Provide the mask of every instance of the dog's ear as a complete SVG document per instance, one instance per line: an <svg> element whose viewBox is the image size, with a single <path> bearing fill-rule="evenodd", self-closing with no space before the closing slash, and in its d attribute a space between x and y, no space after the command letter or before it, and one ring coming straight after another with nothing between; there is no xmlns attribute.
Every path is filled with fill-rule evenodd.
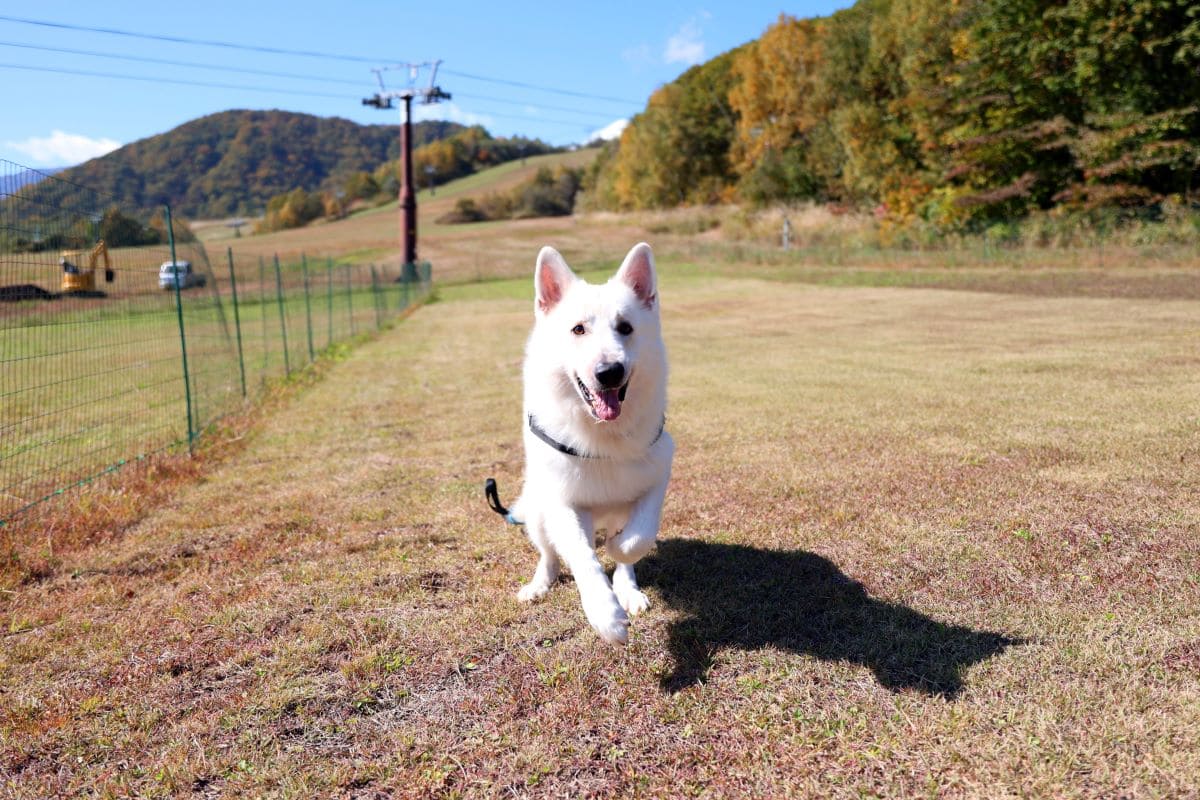
<svg viewBox="0 0 1200 800"><path fill-rule="evenodd" d="M542 313L549 313L561 300L567 290L577 279L561 255L554 248L546 246L539 252L535 267L535 293L537 310Z"/></svg>
<svg viewBox="0 0 1200 800"><path fill-rule="evenodd" d="M636 245L629 251L615 277L615 278L629 286L647 309L653 308L656 298L656 275L652 250L647 243L643 242Z"/></svg>

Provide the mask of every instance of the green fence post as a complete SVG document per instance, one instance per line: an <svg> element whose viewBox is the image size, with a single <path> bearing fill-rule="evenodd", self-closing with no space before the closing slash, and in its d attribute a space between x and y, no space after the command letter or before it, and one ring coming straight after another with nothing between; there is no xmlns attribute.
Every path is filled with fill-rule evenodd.
<svg viewBox="0 0 1200 800"><path fill-rule="evenodd" d="M379 277L379 301L381 317L385 321L389 319L390 299L387 294L389 280L387 276L386 268L383 264L378 267Z"/></svg>
<svg viewBox="0 0 1200 800"><path fill-rule="evenodd" d="M285 376L290 376L290 360L287 336L287 330L280 267L278 256L276 253L273 258L277 292L277 302L280 319L285 371Z"/></svg>
<svg viewBox="0 0 1200 800"><path fill-rule="evenodd" d="M372 295L374 303L377 329L381 328L382 322L379 294L379 284L377 271L375 265L371 263L370 267L372 286Z"/></svg>
<svg viewBox="0 0 1200 800"><path fill-rule="evenodd" d="M186 405L189 453L193 453L195 433L185 331L178 266L171 211L169 204L165 207L165 219L168 236L174 284L178 324L181 342L182 365Z"/></svg>
<svg viewBox="0 0 1200 800"><path fill-rule="evenodd" d="M387 294L389 282L385 266L379 265L379 301L382 320L385 322L390 319L390 299Z"/></svg>
<svg viewBox="0 0 1200 800"><path fill-rule="evenodd" d="M387 303L385 281L385 269L381 266L376 270L378 271L377 290L377 303L379 311L379 327L381 327L383 322L388 319L387 312Z"/></svg>
<svg viewBox="0 0 1200 800"><path fill-rule="evenodd" d="M383 303L385 315L385 319L391 319L394 315L394 307L398 303L399 289L398 277L394 280L388 275L386 266L380 266L381 284L381 288L383 292ZM394 291L395 297L392 296Z"/></svg>
<svg viewBox="0 0 1200 800"><path fill-rule="evenodd" d="M346 265L346 295L349 321L350 337L356 336L356 330L353 306L352 271L351 265Z"/></svg>
<svg viewBox="0 0 1200 800"><path fill-rule="evenodd" d="M228 247L227 254L230 274L232 299L235 321L235 326L241 385L243 399L247 396L243 346L235 268L231 247Z"/></svg>
<svg viewBox="0 0 1200 800"><path fill-rule="evenodd" d="M262 325L262 349L261 382L265 384L269 361L268 337L267 314L265 310L267 301L266 296L265 267L264 258L260 255L258 260L260 283L260 305L259 314Z"/></svg>
<svg viewBox="0 0 1200 800"><path fill-rule="evenodd" d="M313 331L312 314L310 294L310 285L306 254L302 253L302 267L307 329L307 340L310 363L315 360L315 353L313 339Z"/></svg>
<svg viewBox="0 0 1200 800"><path fill-rule="evenodd" d="M391 280L388 276L388 268L381 264L379 266L379 308L385 322L391 319L391 297L388 296L388 288L391 284Z"/></svg>
<svg viewBox="0 0 1200 800"><path fill-rule="evenodd" d="M333 262L331 257L327 257L327 319L328 325L327 348L332 346L334 339L334 324L333 320L334 316L333 303Z"/></svg>
<svg viewBox="0 0 1200 800"><path fill-rule="evenodd" d="M400 288L399 277L395 280L390 279L384 270L383 277L386 282L385 287L392 289L395 293L395 297L394 301L390 296L385 296L385 309L390 320L395 314L395 312L399 305L400 297Z"/></svg>

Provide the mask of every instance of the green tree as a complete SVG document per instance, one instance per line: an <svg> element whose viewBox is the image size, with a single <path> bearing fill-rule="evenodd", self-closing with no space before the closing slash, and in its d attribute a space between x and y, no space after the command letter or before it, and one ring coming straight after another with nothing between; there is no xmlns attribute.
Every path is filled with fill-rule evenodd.
<svg viewBox="0 0 1200 800"><path fill-rule="evenodd" d="M730 153L736 121L728 96L735 79L731 68L737 51L732 51L688 70L675 81L662 87L652 95L645 111L633 118L621 137L619 147L611 167L614 171L610 192L620 208L644 208L670 206L682 203L704 203L727 199L736 174L731 164Z"/></svg>
<svg viewBox="0 0 1200 800"><path fill-rule="evenodd" d="M136 246L159 243L160 239L158 232L141 224L138 220L122 213L116 206L112 206L104 212L99 224L99 235L109 247L119 247Z"/></svg>
<svg viewBox="0 0 1200 800"><path fill-rule="evenodd" d="M358 171L350 175L344 183L342 188L346 201L371 198L379 194L380 190L379 184L371 174L365 171Z"/></svg>

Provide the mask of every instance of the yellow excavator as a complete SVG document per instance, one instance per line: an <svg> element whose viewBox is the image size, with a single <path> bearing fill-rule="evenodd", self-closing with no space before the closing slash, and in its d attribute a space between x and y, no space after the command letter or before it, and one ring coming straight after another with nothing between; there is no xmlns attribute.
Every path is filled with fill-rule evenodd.
<svg viewBox="0 0 1200 800"><path fill-rule="evenodd" d="M110 264L108 251L104 241L100 239L90 251L85 249L61 251L60 264L63 271L61 289L63 293L96 292L96 280L95 273L99 263L103 261L105 282L112 283L116 274Z"/></svg>

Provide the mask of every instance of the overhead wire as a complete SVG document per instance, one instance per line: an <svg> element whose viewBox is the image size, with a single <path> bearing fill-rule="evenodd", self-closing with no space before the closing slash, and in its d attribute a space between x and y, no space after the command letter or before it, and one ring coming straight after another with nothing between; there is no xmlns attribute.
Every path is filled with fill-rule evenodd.
<svg viewBox="0 0 1200 800"><path fill-rule="evenodd" d="M190 61L184 61L114 53L99 51L67 48L6 41L0 41L0 47L8 47L72 55L80 55L126 61L213 70L234 73L341 84L362 87L365 81L285 72L281 72Z"/></svg>
<svg viewBox="0 0 1200 800"><path fill-rule="evenodd" d="M456 90L453 94L455 98L461 98L479 101L500 103L544 110L577 114L591 118L608 120L610 116L571 108L535 103L529 103L524 101L470 94L461 92Z"/></svg>
<svg viewBox="0 0 1200 800"><path fill-rule="evenodd" d="M163 84L182 85L207 88L233 89L291 95L349 100L354 98L346 94L283 89L276 87L259 86L133 75L94 70L84 70L56 67L46 67L0 62L0 69L9 69L72 75L87 77L97 77ZM584 129L588 127L585 123L579 120L565 120L539 116L505 114L488 110L480 112L479 116L485 116L519 120L529 123L547 123Z"/></svg>
<svg viewBox="0 0 1200 800"><path fill-rule="evenodd" d="M101 51L37 45L0 40L0 47L5 47L118 60L221 71L231 73L330 83L362 87L365 81L305 74L255 69L192 61L184 61L113 53ZM598 120L607 118L606 116L575 108L482 95L454 92L457 97L480 101L522 106L536 109L577 114ZM228 88L224 84L219 88Z"/></svg>
<svg viewBox="0 0 1200 800"><path fill-rule="evenodd" d="M0 15L0 21L65 30L80 31L191 45L217 47L278 55L287 55L372 64L389 63L394 58L381 58L255 45L160 34L150 34L113 28L72 24L5 15ZM639 105L641 101L576 91L505 79L479 75L440 67L442 72L466 79L586 99L625 104Z"/></svg>
<svg viewBox="0 0 1200 800"><path fill-rule="evenodd" d="M342 99L350 99L350 95L285 89L274 87L259 86L156 77L132 75L94 70L83 70L55 67L46 67L0 62L0 68L28 71L45 72L92 77L99 77L155 83L183 85L200 87L269 92L277 94Z"/></svg>
<svg viewBox="0 0 1200 800"><path fill-rule="evenodd" d="M486 77L442 67L440 71L453 76L503 85L547 92L586 99L599 100L623 104L637 104L637 101L560 89L555 89L522 82Z"/></svg>
<svg viewBox="0 0 1200 800"><path fill-rule="evenodd" d="M389 60L302 50L297 50L259 45L250 45L161 34L151 34L106 27L88 26L4 15L0 15L0 20L9 22L57 29L81 31L183 44L218 47L282 55L289 55L368 63L378 63Z"/></svg>

